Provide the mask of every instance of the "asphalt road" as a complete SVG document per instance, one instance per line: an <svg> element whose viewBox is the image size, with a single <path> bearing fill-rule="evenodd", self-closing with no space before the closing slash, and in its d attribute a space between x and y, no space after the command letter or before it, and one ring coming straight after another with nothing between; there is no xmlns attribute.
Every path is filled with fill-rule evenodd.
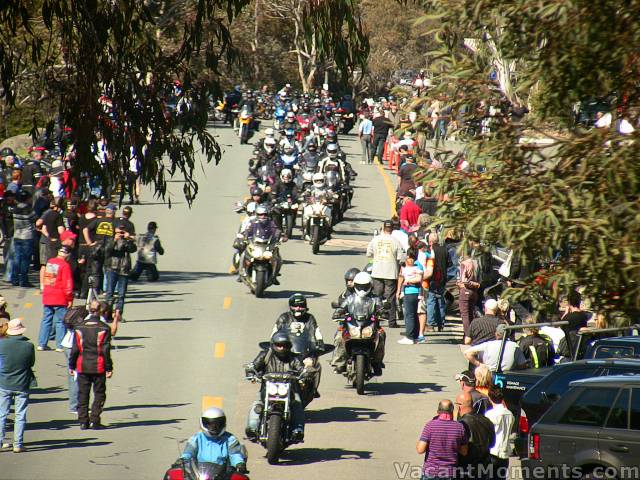
<svg viewBox="0 0 640 480"><path fill-rule="evenodd" d="M359 165L360 147L354 135L340 140L359 174L352 208L336 230L335 238L314 257L309 246L297 237L281 247L284 263L280 286L269 287L265 299L256 299L229 274L232 241L240 220L231 207L246 194L246 165L252 146L241 146L228 128L216 128L226 152L220 166L206 165L197 171L201 190L191 210L181 199L181 182L171 183L173 208L147 194L132 216L138 231L142 231L149 220L156 220L166 253L160 260L161 280L154 284L142 282L130 286L123 323L114 341L114 377L109 381L103 422L110 426L105 431L81 431L74 416L68 412L65 358L57 352L37 352L36 372L40 388L31 396L25 454L0 453L0 479L17 480L119 479L124 480L159 479L180 452L186 439L198 430L200 410L207 405L223 405L229 419L228 430L243 438L245 416L258 387L244 381L242 365L257 354L259 341L268 340L275 317L287 308L287 298L294 292L304 292L327 340L332 338L336 326L330 319L330 302L342 290L344 270L365 265L364 249L373 231L391 213L387 189L394 180L384 179L381 167ZM253 479L348 478L386 479L415 477L422 460L415 452L415 442L424 423L434 416L438 400L454 397L459 388L453 377L465 365L455 342L460 330L456 325L455 331L432 335L427 345L398 346L401 330L389 330L384 376L369 384L367 395L361 397L331 370L324 356L321 396L308 407L305 443L288 448L278 466L267 465L262 447L247 442L251 475ZM30 338L37 338L41 312L40 295L34 290L1 288L14 316L24 316Z"/></svg>

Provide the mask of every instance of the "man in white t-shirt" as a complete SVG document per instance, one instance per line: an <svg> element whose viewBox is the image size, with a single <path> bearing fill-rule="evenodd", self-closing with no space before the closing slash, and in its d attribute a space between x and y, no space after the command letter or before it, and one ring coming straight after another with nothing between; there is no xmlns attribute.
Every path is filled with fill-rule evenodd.
<svg viewBox="0 0 640 480"><path fill-rule="evenodd" d="M506 331L506 325L501 324L496 327L496 339L481 343L466 350L464 354L468 361L477 366L484 364L493 372L498 371L498 364L502 341ZM515 342L507 339L505 345L501 363L501 370L504 371L526 368L527 362L521 349Z"/></svg>

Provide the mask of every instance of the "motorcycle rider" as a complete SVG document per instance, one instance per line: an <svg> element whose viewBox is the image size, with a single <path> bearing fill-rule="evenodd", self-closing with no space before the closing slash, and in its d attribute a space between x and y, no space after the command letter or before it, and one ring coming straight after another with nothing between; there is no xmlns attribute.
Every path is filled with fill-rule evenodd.
<svg viewBox="0 0 640 480"><path fill-rule="evenodd" d="M251 159L249 163L249 170L253 175L257 175L259 168L273 164L273 163L278 157L276 149L276 139L269 137L264 139L262 148L258 152L254 159Z"/></svg>
<svg viewBox="0 0 640 480"><path fill-rule="evenodd" d="M307 230L307 226L309 218L312 214L312 209L310 204L314 202L322 202L325 206L325 214L327 218L327 224L329 228L329 232L326 238L331 239L332 223L331 204L334 202L335 194L326 187L324 175L321 173L315 173L312 178L313 184L310 188L305 191L303 195L307 204L303 210L303 228L305 232L305 236L308 241L310 233Z"/></svg>
<svg viewBox="0 0 640 480"><path fill-rule="evenodd" d="M335 348L331 362L335 373L342 373L346 370L347 356L344 339L342 333L347 327L344 321L344 314L373 316L375 319L374 323L378 333L378 341L373 352L372 365L375 377L382 375L383 364L385 349L386 333L378 323L383 310L381 299L372 293L372 278L367 272L361 272L355 275L353 282L355 294L347 296L335 311L333 316L334 320L341 320L334 341Z"/></svg>
<svg viewBox="0 0 640 480"><path fill-rule="evenodd" d="M270 348L259 353L252 363L246 366L247 376L252 373L263 375L269 373L293 373L300 376L303 372L304 366L301 360L292 353L292 344L288 334L284 331L279 331L272 335ZM291 424L292 428L291 437L293 441L302 442L304 437L304 410L298 385L294 383L294 400L291 405ZM249 412L245 431L247 438L253 441L257 438L260 419L260 412L264 409L262 388L258 393L257 400L253 402Z"/></svg>
<svg viewBox="0 0 640 480"><path fill-rule="evenodd" d="M318 152L317 145L314 138L310 137L313 139L306 144L305 151L301 157L300 161L300 165L306 169L311 170L315 170L320 160L320 155Z"/></svg>
<svg viewBox="0 0 640 480"><path fill-rule="evenodd" d="M256 141L256 149L260 151L264 150L264 146L266 139L270 138L274 139L274 143L275 141L275 132L273 128L270 127L265 129L265 137L260 139Z"/></svg>
<svg viewBox="0 0 640 480"><path fill-rule="evenodd" d="M324 174L325 173L330 170L338 172L341 182L343 182L347 179L343 161L341 161L337 144L333 143L329 143L326 150L327 154L318 164L318 171Z"/></svg>
<svg viewBox="0 0 640 480"><path fill-rule="evenodd" d="M294 135L298 127L298 123L295 115L293 111L288 111L285 117L285 120L282 127L285 131L290 129L294 131Z"/></svg>
<svg viewBox="0 0 640 480"><path fill-rule="evenodd" d="M304 333L307 337L311 346L311 350L318 352L324 350L324 343L321 331L314 316L309 311L306 298L300 293L295 293L289 297L289 310L281 314L276 321L272 330L272 335L281 330L283 330L294 336L299 331L293 331L292 323L302 323L304 326ZM313 370L314 398L319 398L318 386L320 382L321 368L317 355L312 355L303 359L304 366Z"/></svg>
<svg viewBox="0 0 640 480"><path fill-rule="evenodd" d="M292 145L288 144L284 146L282 154L281 153L280 158L283 162L286 168L291 169L295 167L298 163L299 155L296 147Z"/></svg>
<svg viewBox="0 0 640 480"><path fill-rule="evenodd" d="M200 421L201 431L191 437L188 441L183 453L178 460L174 463L173 468L183 467L188 462L194 460L199 463L213 463L221 465L228 464L232 470L243 474L247 472L247 456L246 451L235 436L226 431L227 418L223 410L212 406L203 412Z"/></svg>
<svg viewBox="0 0 640 480"><path fill-rule="evenodd" d="M236 253L240 259L246 245L243 234L241 233L247 230L250 224L256 220L256 209L258 204L253 201L249 201L244 208L246 212L247 216L242 220L240 228L235 240L234 239L233 247ZM230 273L237 273L236 265L232 265L231 268Z"/></svg>
<svg viewBox="0 0 640 480"><path fill-rule="evenodd" d="M275 206L272 209L272 215L279 229L282 229L282 221L281 212L279 204L286 200L291 195L292 203L296 203L298 198L298 189L293 179L293 172L289 169L282 169L279 179L280 181L275 184L270 195Z"/></svg>
<svg viewBox="0 0 640 480"><path fill-rule="evenodd" d="M278 145L279 150L282 152L286 149L286 147L290 146L298 150L298 144L295 138L295 130L292 128L288 128L284 130L285 134L286 135L282 136Z"/></svg>
<svg viewBox="0 0 640 480"><path fill-rule="evenodd" d="M354 281L356 274L360 273L360 269L353 267L346 271L344 275L345 285L345 289L339 296L336 302L335 302L338 306L344 302L348 296L355 294L354 285Z"/></svg>
<svg viewBox="0 0 640 480"><path fill-rule="evenodd" d="M254 237L267 238L271 239L271 244L276 244L282 236L283 241L287 241L287 237L282 235L280 230L270 217L269 207L265 204L260 204L256 209L256 220L250 223L246 230L241 234L246 241L252 241ZM273 251L274 273L272 281L274 285L280 285L278 278L282 263L282 259L279 253L279 249L274 246ZM237 281L242 283L242 278L245 274L244 265L244 256L247 250L243 250L240 260L240 267Z"/></svg>

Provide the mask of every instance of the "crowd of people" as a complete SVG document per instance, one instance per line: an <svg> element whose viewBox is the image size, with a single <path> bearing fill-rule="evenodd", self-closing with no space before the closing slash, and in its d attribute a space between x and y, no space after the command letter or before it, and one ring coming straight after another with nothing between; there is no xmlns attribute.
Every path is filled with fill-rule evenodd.
<svg viewBox="0 0 640 480"><path fill-rule="evenodd" d="M131 206L123 207L120 216L110 198L89 196L85 201L74 195L68 195L56 188L57 166L36 183L31 176L23 176L29 169L30 163L19 168L14 165L15 179L3 192L4 270L6 284L23 289L39 289L42 303L42 318L35 346L25 335L26 329L21 318L12 318L3 299L0 314L0 442L2 450L12 448L5 438L7 417L13 402L15 415L12 451L18 453L24 451L24 434L30 392L37 384L33 370L37 353L52 350L65 354L69 372L69 411L78 418L80 428L104 429L100 417L106 396L106 380L114 373L110 355L111 339L122 322L129 280L136 281L144 271L149 281L158 281L157 258L164 250L157 234L158 224L150 221L144 234L136 234ZM3 168L12 165L10 158L4 156ZM89 398L92 387L95 399L89 410ZM134 253L138 256L135 262L131 258Z"/></svg>

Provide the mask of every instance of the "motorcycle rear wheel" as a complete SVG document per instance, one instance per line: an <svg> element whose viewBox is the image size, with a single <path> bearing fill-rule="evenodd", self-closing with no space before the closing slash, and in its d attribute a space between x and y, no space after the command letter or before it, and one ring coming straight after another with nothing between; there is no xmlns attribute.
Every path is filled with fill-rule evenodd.
<svg viewBox="0 0 640 480"><path fill-rule="evenodd" d="M320 229L319 225L313 225L311 228L311 235L312 251L313 255L318 254L319 250L320 234Z"/></svg>
<svg viewBox="0 0 640 480"><path fill-rule="evenodd" d="M272 415L268 421L268 426L266 446L267 450L267 459L269 464L273 465L278 463L281 450L281 441L282 417L279 415Z"/></svg>
<svg viewBox="0 0 640 480"><path fill-rule="evenodd" d="M364 355L361 354L356 356L355 363L355 384L356 390L358 395L364 395L365 389L364 391L365 377L365 371L366 359Z"/></svg>
<svg viewBox="0 0 640 480"><path fill-rule="evenodd" d="M266 288L266 273L264 270L256 271L255 288L254 294L256 298L261 298L264 296L264 292Z"/></svg>

